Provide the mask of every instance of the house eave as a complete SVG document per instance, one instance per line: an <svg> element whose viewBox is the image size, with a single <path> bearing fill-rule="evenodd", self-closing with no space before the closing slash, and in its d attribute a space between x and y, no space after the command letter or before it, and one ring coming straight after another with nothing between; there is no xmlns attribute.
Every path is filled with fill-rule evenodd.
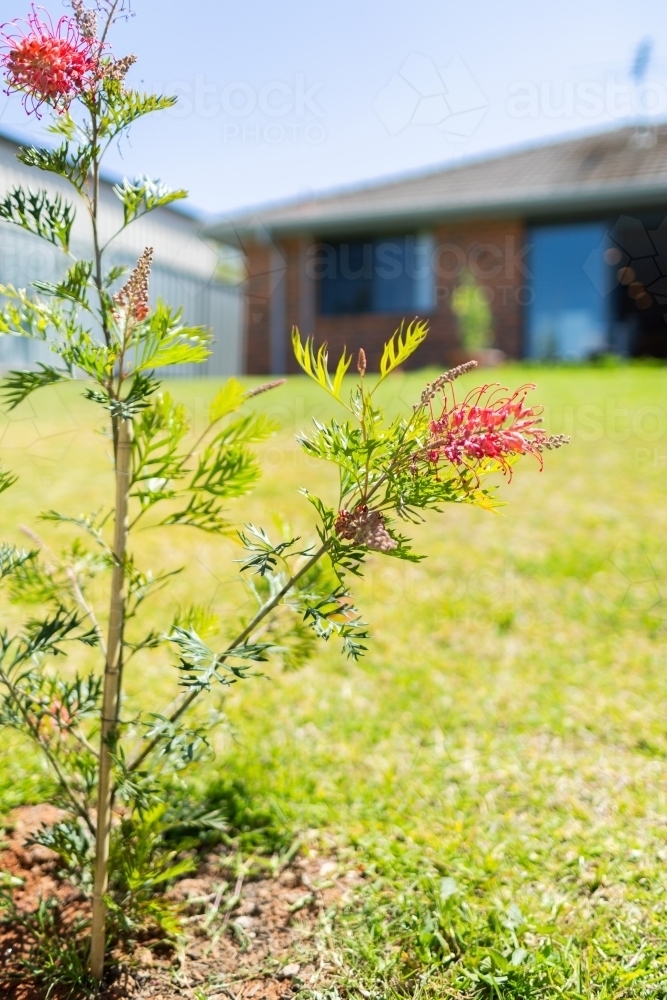
<svg viewBox="0 0 667 1000"><path fill-rule="evenodd" d="M221 242L243 247L248 242L269 243L274 239L311 236L323 237L394 231L398 229L419 228L463 220L520 218L527 222L566 215L578 216L667 206L667 184L662 176L658 183L606 185L590 191L579 185L530 196L523 194L512 197L478 199L452 204L436 204L392 210L380 209L347 213L321 211L295 218L271 218L260 212L252 216L244 215L208 225L203 230L204 235Z"/></svg>

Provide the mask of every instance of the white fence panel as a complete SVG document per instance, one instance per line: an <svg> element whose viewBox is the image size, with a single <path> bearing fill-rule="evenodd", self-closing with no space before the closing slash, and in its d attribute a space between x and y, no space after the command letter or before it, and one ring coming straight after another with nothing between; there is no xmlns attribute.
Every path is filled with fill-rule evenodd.
<svg viewBox="0 0 667 1000"><path fill-rule="evenodd" d="M241 373L243 361L242 338L242 296L239 289L213 280L207 280L191 273L175 271L158 262L153 269L150 285L152 302L161 298L172 306L183 308L183 319L186 324L208 327L212 332L211 356L205 364L176 366L164 370L164 375L172 377L223 376ZM36 237L8 224L0 223L0 283L28 289L33 280L57 281L64 273L68 263L62 252ZM16 368L34 367L38 362L45 362L50 354L45 344L22 338L5 336L0 338L0 371ZM132 267L136 261L121 253L114 255L113 263L122 263ZM73 247L77 256L89 257L89 250L84 246Z"/></svg>

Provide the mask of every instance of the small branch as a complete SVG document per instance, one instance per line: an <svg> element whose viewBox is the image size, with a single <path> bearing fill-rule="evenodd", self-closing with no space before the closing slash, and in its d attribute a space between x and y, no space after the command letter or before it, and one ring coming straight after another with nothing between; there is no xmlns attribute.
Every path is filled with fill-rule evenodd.
<svg viewBox="0 0 667 1000"><path fill-rule="evenodd" d="M124 223L101 247L101 253L104 254L112 242L127 228ZM139 216L130 221L138 221L136 220L142 216Z"/></svg>
<svg viewBox="0 0 667 1000"><path fill-rule="evenodd" d="M81 589L76 574L71 567L66 570L66 574L77 602L85 613L90 619L98 639L99 646L105 659L107 650L104 635L92 607L87 601Z"/></svg>
<svg viewBox="0 0 667 1000"><path fill-rule="evenodd" d="M327 540L320 547L289 580L274 598L262 607L251 621L218 658L219 664L225 661L255 630L263 620L282 600L295 585L319 560L328 550L331 543ZM165 716L171 724L176 722L187 710L202 691L202 688L195 688L179 699L169 714ZM150 739L140 752L130 759L127 766L127 772L133 772L142 764L159 743L160 735Z"/></svg>
<svg viewBox="0 0 667 1000"><path fill-rule="evenodd" d="M281 590L268 604L264 605L249 624L218 658L218 662L222 663L240 645L251 635L263 620L280 602L299 580L326 552L331 544L326 541L317 551L285 585ZM172 723L176 722L189 708L201 692L202 688L196 688L182 696L165 711L165 716ZM128 762L127 771L131 772L137 769L147 758L159 743L159 736L151 739L145 747ZM368 502L377 492L401 459L408 456L399 455L395 458L390 467L378 480L366 495L362 495L359 502ZM405 428L399 446L403 445L417 412L412 415Z"/></svg>
<svg viewBox="0 0 667 1000"><path fill-rule="evenodd" d="M73 806L78 815L84 820L90 832L94 835L95 828L85 807L77 798L60 766L59 762L39 733L38 728L30 718L22 703L20 695L15 686L2 668L0 668L0 679L7 688L17 709L35 741L43 752L57 777L60 784Z"/></svg>
<svg viewBox="0 0 667 1000"><path fill-rule="evenodd" d="M76 730L72 730L74 737L97 759L99 759L99 752L89 741L81 729L77 726Z"/></svg>
<svg viewBox="0 0 667 1000"><path fill-rule="evenodd" d="M91 621L104 657L106 657L106 645L103 633L92 607L87 601L80 587L76 574L72 568L68 567L65 572L75 599L85 614ZM36 532L24 525L19 525L20 530L41 547L46 552L53 554L49 546ZM56 567L52 564L45 566L52 576Z"/></svg>
<svg viewBox="0 0 667 1000"><path fill-rule="evenodd" d="M116 10L121 0L114 0L113 4L110 10L104 29L100 38L100 43L99 54L101 55L109 31L113 21Z"/></svg>
<svg viewBox="0 0 667 1000"><path fill-rule="evenodd" d="M386 472L382 474L369 492L361 497L359 502L368 503L386 481L391 473L393 473L400 461L409 456L403 454L402 449L411 426L416 415L423 408L423 404L416 408L406 426L398 443L397 453Z"/></svg>

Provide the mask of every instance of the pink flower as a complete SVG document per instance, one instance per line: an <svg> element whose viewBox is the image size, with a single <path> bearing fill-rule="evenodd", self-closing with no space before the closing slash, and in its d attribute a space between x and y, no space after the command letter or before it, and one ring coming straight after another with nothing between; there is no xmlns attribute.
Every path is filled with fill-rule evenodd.
<svg viewBox="0 0 667 1000"><path fill-rule="evenodd" d="M24 94L23 102L27 112L39 114L39 109L45 102L59 113L65 112L76 97L92 92L100 72L100 43L93 37L84 37L75 19L63 16L55 26L48 15L44 22L40 18L34 5L26 22L17 20L0 26L0 43L6 50L0 59L5 71L8 87L6 93L20 92Z"/></svg>
<svg viewBox="0 0 667 1000"><path fill-rule="evenodd" d="M114 314L117 320L125 319L126 326L130 328L146 319L150 311L149 300L149 279L154 251L153 248L146 248L139 259L127 282L113 297L114 307Z"/></svg>
<svg viewBox="0 0 667 1000"><path fill-rule="evenodd" d="M456 403L454 396L446 395L442 413L430 423L431 438L426 447L428 460L435 464L443 457L456 466L473 467L487 459L498 462L504 473L511 474L511 461L519 456L529 454L535 456L542 467L542 450L559 447L567 441L562 435L551 436L540 427L542 406L526 406L526 393L535 386L528 384L519 388L510 396L505 395L506 390L496 385L485 385L470 392L461 403Z"/></svg>

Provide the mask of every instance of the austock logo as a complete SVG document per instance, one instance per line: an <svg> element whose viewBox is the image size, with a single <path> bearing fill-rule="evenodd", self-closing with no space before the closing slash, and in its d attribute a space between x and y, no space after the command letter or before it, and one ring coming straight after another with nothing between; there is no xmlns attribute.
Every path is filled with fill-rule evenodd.
<svg viewBox="0 0 667 1000"><path fill-rule="evenodd" d="M615 267L616 282L627 286L629 295L640 309L646 309L655 303L667 307L667 216L658 228L649 230L641 220L627 216L620 216L612 228L607 231L599 247L590 254L583 268L599 293L606 296L613 290L614 284L609 282L606 275L600 272L597 263L601 253L606 264ZM667 322L667 311L663 315Z"/></svg>
<svg viewBox="0 0 667 1000"><path fill-rule="evenodd" d="M488 107L488 101L462 59L457 55L443 68L438 68L431 58L413 52L405 61L398 72L393 75L389 83L380 90L372 107L392 137L412 125L434 126L448 141L461 142L469 138L478 126Z"/></svg>

